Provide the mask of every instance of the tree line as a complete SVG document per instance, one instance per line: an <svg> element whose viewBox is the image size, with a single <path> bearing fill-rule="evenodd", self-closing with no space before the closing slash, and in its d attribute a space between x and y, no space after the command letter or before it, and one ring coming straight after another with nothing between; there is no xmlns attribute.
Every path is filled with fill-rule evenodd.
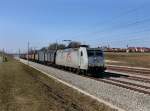
<svg viewBox="0 0 150 111"><path fill-rule="evenodd" d="M81 46L81 43L76 41L74 41L70 42L67 46L65 44L53 43L49 44L49 45L50 46L46 47L41 48L42 51L51 50L55 50L69 48L76 48Z"/></svg>

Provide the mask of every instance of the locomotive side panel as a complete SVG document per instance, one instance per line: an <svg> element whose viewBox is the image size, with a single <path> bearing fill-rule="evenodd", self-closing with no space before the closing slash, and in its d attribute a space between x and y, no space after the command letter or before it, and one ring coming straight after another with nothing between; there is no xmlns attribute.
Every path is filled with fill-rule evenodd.
<svg viewBox="0 0 150 111"><path fill-rule="evenodd" d="M62 50L57 50L56 55L56 62L55 60L56 65L65 66L65 58L64 51Z"/></svg>
<svg viewBox="0 0 150 111"><path fill-rule="evenodd" d="M79 51L78 49L66 49L64 50L58 50L56 56L56 64L59 65L69 67L75 68L79 68L80 66L79 58L80 60Z"/></svg>

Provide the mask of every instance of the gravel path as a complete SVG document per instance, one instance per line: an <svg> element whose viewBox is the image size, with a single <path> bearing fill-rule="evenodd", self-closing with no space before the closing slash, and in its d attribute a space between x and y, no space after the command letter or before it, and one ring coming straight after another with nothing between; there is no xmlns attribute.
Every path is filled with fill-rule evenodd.
<svg viewBox="0 0 150 111"><path fill-rule="evenodd" d="M145 95L137 92L122 88L112 85L101 82L91 79L74 74L50 67L42 65L36 63L30 62L30 65L39 69L49 74L67 82L70 83L75 86L97 97L104 100L109 102L119 107L128 111L150 111L150 97L149 95ZM27 62L23 60L22 60L21 61L25 63Z"/></svg>

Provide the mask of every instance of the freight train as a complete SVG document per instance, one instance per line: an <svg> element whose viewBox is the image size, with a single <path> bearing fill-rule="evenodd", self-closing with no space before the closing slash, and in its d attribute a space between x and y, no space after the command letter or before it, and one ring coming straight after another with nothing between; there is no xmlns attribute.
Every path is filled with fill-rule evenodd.
<svg viewBox="0 0 150 111"><path fill-rule="evenodd" d="M106 69L104 60L104 56L103 51L99 48L90 48L83 46L81 46L77 48L68 48L55 50L43 51L37 51L26 54L22 54L21 53L20 58L27 59L31 61L40 63L53 66L60 68L61 68L72 71L80 73L82 73L86 74L88 72L104 72Z"/></svg>

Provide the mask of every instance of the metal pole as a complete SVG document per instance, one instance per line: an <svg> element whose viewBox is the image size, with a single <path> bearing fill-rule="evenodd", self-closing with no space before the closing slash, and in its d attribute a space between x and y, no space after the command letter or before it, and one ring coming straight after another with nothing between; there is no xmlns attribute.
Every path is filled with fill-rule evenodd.
<svg viewBox="0 0 150 111"><path fill-rule="evenodd" d="M29 64L29 47L30 43L28 41L28 49L27 56L28 66Z"/></svg>
<svg viewBox="0 0 150 111"><path fill-rule="evenodd" d="M4 59L4 49L3 47L2 56L3 62L5 62Z"/></svg>
<svg viewBox="0 0 150 111"><path fill-rule="evenodd" d="M56 39L56 51L58 48L58 44Z"/></svg>
<svg viewBox="0 0 150 111"><path fill-rule="evenodd" d="M20 57L20 48L19 50L19 59Z"/></svg>

